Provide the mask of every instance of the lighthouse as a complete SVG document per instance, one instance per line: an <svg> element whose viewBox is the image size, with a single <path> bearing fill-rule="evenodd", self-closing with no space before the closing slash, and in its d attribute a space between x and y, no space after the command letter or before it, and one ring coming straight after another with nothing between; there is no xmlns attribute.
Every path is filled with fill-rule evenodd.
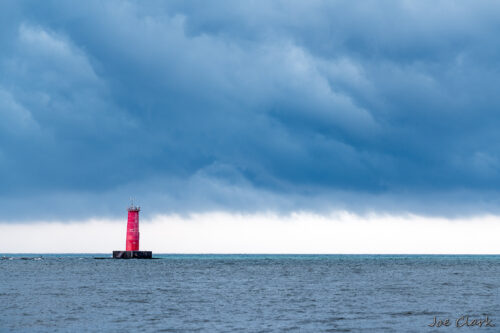
<svg viewBox="0 0 500 333"><path fill-rule="evenodd" d="M127 208L128 214L126 234L126 242L125 251L113 251L113 258L118 259L152 259L152 251L139 251L139 240L140 236L139 229L139 217L140 207L135 205L132 201L131 205Z"/></svg>
<svg viewBox="0 0 500 333"><path fill-rule="evenodd" d="M128 209L127 233L126 234L126 251L139 251L139 217L140 207L132 205Z"/></svg>

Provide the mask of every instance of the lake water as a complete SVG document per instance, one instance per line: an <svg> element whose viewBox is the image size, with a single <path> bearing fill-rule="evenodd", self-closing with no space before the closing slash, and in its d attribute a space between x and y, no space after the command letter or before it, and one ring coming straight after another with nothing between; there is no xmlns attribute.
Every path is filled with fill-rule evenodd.
<svg viewBox="0 0 500 333"><path fill-rule="evenodd" d="M154 255L160 260L95 260L95 254L61 255L17 255L5 254L0 262L0 332L125 332L130 331L153 332L426 332L478 331L500 332L500 256L381 256L359 255ZM475 319L489 319L492 326L456 328L456 319L469 314L469 324ZM440 320L450 319L451 327L429 328L435 316Z"/></svg>

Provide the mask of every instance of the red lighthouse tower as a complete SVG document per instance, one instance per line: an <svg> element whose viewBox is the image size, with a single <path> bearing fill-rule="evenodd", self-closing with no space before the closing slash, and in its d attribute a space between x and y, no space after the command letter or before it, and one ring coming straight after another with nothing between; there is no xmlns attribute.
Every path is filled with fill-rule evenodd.
<svg viewBox="0 0 500 333"><path fill-rule="evenodd" d="M132 205L128 209L127 235L126 236L126 251L139 251L139 215L140 207Z"/></svg>
<svg viewBox="0 0 500 333"><path fill-rule="evenodd" d="M139 259L152 259L152 251L140 251L139 248L139 218L140 206L135 206L132 202L128 209L127 231L126 234L126 251L113 251L113 258L118 259L130 259L134 258Z"/></svg>

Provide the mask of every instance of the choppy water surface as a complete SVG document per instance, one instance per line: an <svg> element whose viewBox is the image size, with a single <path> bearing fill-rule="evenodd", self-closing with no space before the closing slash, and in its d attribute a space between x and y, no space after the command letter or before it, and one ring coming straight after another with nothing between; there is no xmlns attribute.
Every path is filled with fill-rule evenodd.
<svg viewBox="0 0 500 333"><path fill-rule="evenodd" d="M372 256L234 255L163 255L161 260L95 260L93 255L42 255L42 259L34 259L40 255L5 255L0 262L0 332L104 331L119 332L137 330L151 332L213 331L218 332L264 332L287 331L312 332L369 332L478 331L500 332L500 256ZM470 315L470 320L487 316L496 327L455 328L455 320L463 315ZM451 327L429 328L434 316L451 321Z"/></svg>

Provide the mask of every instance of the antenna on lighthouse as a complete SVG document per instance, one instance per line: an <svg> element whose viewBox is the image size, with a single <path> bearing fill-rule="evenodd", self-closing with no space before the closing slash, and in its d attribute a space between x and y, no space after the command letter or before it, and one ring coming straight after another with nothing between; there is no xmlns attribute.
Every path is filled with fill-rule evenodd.
<svg viewBox="0 0 500 333"><path fill-rule="evenodd" d="M134 203L135 199L136 198L130 197L130 204L128 208L129 211L139 211L140 209L140 207L135 205Z"/></svg>

